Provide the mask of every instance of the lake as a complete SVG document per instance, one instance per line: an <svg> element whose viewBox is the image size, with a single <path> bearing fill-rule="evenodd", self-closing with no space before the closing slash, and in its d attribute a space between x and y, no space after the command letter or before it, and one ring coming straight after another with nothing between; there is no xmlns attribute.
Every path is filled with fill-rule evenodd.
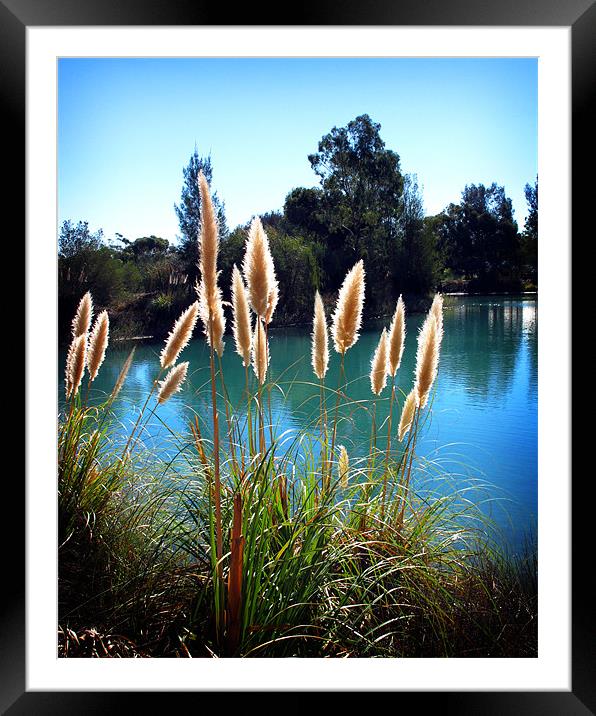
<svg viewBox="0 0 596 716"><path fill-rule="evenodd" d="M416 448L425 468L414 486L419 493L474 486L469 494L499 526L503 542L518 551L528 536L536 536L537 513L537 301L535 296L502 297L446 296L443 342L432 407ZM270 374L280 385L270 393L276 435L285 434L288 440L317 419L319 407L319 386L310 366L310 329L303 327L270 331ZM184 351L180 360L190 360L189 377L182 391L156 410L144 433L144 441L166 458L180 459L179 449L191 444L184 440L175 446L167 427L187 438L191 408L204 418L207 433L210 412L208 350L202 337L195 338ZM370 361L382 328L389 320L367 324L355 346L346 353L347 393L353 402L338 430L338 443L343 443L354 460L368 452L372 402L369 379ZM159 369L159 354L164 343L145 342L137 345L134 362L114 409L121 438L130 429ZM100 402L111 390L132 343L112 343L91 393L91 402ZM232 336L227 336L222 365L230 400L244 412L243 395L245 376L240 357L235 353ZM406 394L413 384L417 333L424 318L423 314L408 315L406 345L396 384ZM339 357L333 352L325 384L334 390L338 385ZM376 405L377 426L387 418L390 390L387 386ZM63 369L65 352L61 350L59 379L63 406ZM377 445L383 448L385 431L382 427ZM195 335L203 336L198 326Z"/></svg>

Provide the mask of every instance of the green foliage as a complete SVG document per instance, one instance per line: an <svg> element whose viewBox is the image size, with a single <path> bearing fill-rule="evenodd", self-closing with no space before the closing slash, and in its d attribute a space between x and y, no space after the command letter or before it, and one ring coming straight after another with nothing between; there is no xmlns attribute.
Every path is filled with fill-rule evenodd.
<svg viewBox="0 0 596 716"><path fill-rule="evenodd" d="M524 191L528 207L528 213L525 224L524 230L521 237L521 251L524 273L528 280L537 286L538 277L538 179L537 177L534 186L526 184Z"/></svg>
<svg viewBox="0 0 596 716"><path fill-rule="evenodd" d="M457 275L462 275L471 280L471 287L477 290L496 290L500 288L514 288L519 286L520 270L520 244L517 224L514 220L511 200L505 194L504 188L493 183L489 188L481 184L465 186L460 205L451 204L435 223L439 239L439 247L447 267Z"/></svg>
<svg viewBox="0 0 596 716"><path fill-rule="evenodd" d="M70 319L81 296L88 290L92 290L97 305L103 307L112 306L123 300L141 286L142 278L140 270L136 263L121 256L120 251L102 243L102 234L101 230L94 234L88 233L87 222L81 222L73 229L71 222L65 221L61 228L59 244L60 251L58 259L59 293L59 335L62 340L69 335Z"/></svg>
<svg viewBox="0 0 596 716"><path fill-rule="evenodd" d="M280 286L280 304L275 317L278 323L310 322L312 289L319 289L327 301L333 299L347 271L362 257L368 274L376 279L366 282L366 311L369 317L391 313L399 294L424 297L439 285L445 290L509 291L537 285L537 219L538 183L524 187L529 211L524 231L520 236L511 203L502 186L466 185L459 204L451 204L438 216L425 216L421 189L415 174L403 174L399 155L382 141L380 125L364 114L324 135L308 158L320 186L294 188L287 194L282 211L271 211L260 216L270 240ZM59 236L59 308L61 341L69 335L69 321L79 296L91 289L99 306L110 308L116 332L165 335L173 310L195 298L201 207L197 178L200 170L211 183L213 172L210 156L200 157L196 147L184 169L180 203L174 206L181 231L180 244L172 247L166 239L153 235L130 240L117 233L115 244L105 245L102 230L92 233L87 222L64 221ZM213 200L220 227L220 281L225 299L229 301L232 266L242 264L248 225L238 226L228 233L223 203L214 191ZM155 311L140 311L142 294L148 294L145 306L156 296ZM170 312L163 303L169 295Z"/></svg>
<svg viewBox="0 0 596 716"><path fill-rule="evenodd" d="M334 291L339 287L347 270L360 258L364 258L370 271L378 272L389 281L378 281L368 287L370 310L377 310L395 292L390 273L397 244L403 182L398 154L386 148L380 136L380 125L373 122L368 115L362 115L340 128L335 127L319 141L318 152L309 156L309 160L321 183L320 210L316 213L324 227L323 239L325 247L323 262L326 290ZM316 197L306 195L311 200Z"/></svg>
<svg viewBox="0 0 596 716"><path fill-rule="evenodd" d="M210 186L213 172L210 156L200 158L196 146L187 164L183 171L183 184L181 192L180 204L175 204L174 208L178 219L181 234L179 247L179 251L185 270L189 277L189 286L193 286L197 277L198 247L197 241L199 236L201 220L201 199L198 184L198 175L202 171ZM224 203L218 197L216 192L212 192L212 199L217 218L219 224L220 238L224 239L227 234Z"/></svg>

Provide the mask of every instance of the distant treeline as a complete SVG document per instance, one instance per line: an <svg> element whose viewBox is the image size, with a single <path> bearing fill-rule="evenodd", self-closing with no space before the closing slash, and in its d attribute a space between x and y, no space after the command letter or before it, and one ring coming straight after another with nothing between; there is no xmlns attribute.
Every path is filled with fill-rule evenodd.
<svg viewBox="0 0 596 716"><path fill-rule="evenodd" d="M307 157L320 183L316 188L295 188L287 195L282 211L273 211L261 216L271 247L281 291L276 324L310 321L315 289L332 298L349 268L362 257L367 271L376 280L367 282L366 305L370 316L391 312L399 294L422 297L438 289L494 292L533 289L537 286L538 181L524 187L529 213L522 233L513 217L512 203L502 186L466 185L459 204L451 204L437 216L425 216L416 174L402 174L399 155L386 147L380 135L380 126L364 114L340 128L335 127L319 141L318 151ZM184 170L180 203L174 206L181 230L177 246L155 235L131 240L119 234L107 243L101 230L92 234L86 221L63 221L59 236L59 315L61 339L68 335L69 321L81 296L90 289L97 303L111 311L114 333L124 337L136 334L164 335L182 307L194 299L201 209L197 178L201 170L211 183L213 169L210 157L200 157L196 148ZM247 225L228 230L224 204L215 193L214 202L220 223L220 282L228 299L233 264L242 264Z"/></svg>

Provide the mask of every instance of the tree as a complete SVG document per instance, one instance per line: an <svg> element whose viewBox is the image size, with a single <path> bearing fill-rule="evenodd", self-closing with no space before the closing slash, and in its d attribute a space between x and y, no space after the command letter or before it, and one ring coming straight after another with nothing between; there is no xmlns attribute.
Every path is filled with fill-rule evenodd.
<svg viewBox="0 0 596 716"><path fill-rule="evenodd" d="M101 229L94 233L90 231L87 221L80 221L75 225L69 220L64 220L61 226L58 242L59 255L64 258L70 258L89 250L96 250L101 247L103 240L103 230Z"/></svg>
<svg viewBox="0 0 596 716"><path fill-rule="evenodd" d="M356 117L344 127L335 127L318 143L318 152L307 157L321 184L320 194L312 192L299 197L298 208L309 200L316 208L313 219L322 226L321 234L325 241L324 270L327 290L337 290L346 271L358 258L364 258L368 271L378 279L368 283L369 306L377 311L384 302L392 298L395 291L393 268L391 264L399 237L400 202L403 186L399 155L386 147L380 136L381 125L373 122L367 114ZM295 215L300 215L295 204L289 203Z"/></svg>
<svg viewBox="0 0 596 716"><path fill-rule="evenodd" d="M141 274L134 262L123 257L121 250L105 245L102 240L103 233L101 229L94 233L89 231L87 222L79 221L76 226L70 221L64 221L60 229L58 266L59 276L59 338L64 339L69 333L70 322L80 299L85 292L91 290L96 307L112 306L126 295L136 290L140 286Z"/></svg>
<svg viewBox="0 0 596 716"><path fill-rule="evenodd" d="M292 190L286 197L284 204L284 215L287 221L290 226L314 235L321 235L326 233L326 228L323 205L323 193L321 189L317 188L305 188L301 187Z"/></svg>
<svg viewBox="0 0 596 716"><path fill-rule="evenodd" d="M211 186L212 179L212 166L210 156L204 157L199 157L196 146L187 165L183 170L183 183L180 204L173 205L179 222L181 238L179 251L189 277L188 286L192 288L198 275L198 241L201 218L201 201L198 183L198 175L201 170ZM225 239L228 233L226 224L224 206L218 197L215 191L212 198L219 225L220 239Z"/></svg>
<svg viewBox="0 0 596 716"><path fill-rule="evenodd" d="M523 269L525 277L537 285L538 277L537 272L538 252L538 177L536 177L534 187L527 183L524 188L525 195L528 206L528 213L522 235L522 251Z"/></svg>
<svg viewBox="0 0 596 716"><path fill-rule="evenodd" d="M400 226L400 242L396 255L395 268L396 280L399 292L412 292L418 294L424 294L436 286L438 267L438 258L436 248L436 236L433 230L433 222L425 218L422 197L416 174L409 174L404 176L404 187L401 203Z"/></svg>
<svg viewBox="0 0 596 716"><path fill-rule="evenodd" d="M489 187L482 185L466 185L459 205L451 204L440 217L437 226L439 245L447 267L456 275L470 279L474 288L485 289L515 288L519 282L520 254L520 243L517 223L514 219L511 199L506 196L504 188L494 183Z"/></svg>

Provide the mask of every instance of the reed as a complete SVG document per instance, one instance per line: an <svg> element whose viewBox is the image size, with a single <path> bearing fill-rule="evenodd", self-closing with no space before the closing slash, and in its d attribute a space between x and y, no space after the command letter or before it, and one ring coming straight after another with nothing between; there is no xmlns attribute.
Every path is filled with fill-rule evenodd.
<svg viewBox="0 0 596 716"><path fill-rule="evenodd" d="M100 368L104 360L109 338L109 319L107 311L103 310L97 317L89 339L88 354L87 360L89 373L89 382L93 382L97 376Z"/></svg>
<svg viewBox="0 0 596 716"><path fill-rule="evenodd" d="M372 393L378 397L385 387L387 382L388 366L388 335L385 327L382 332L376 349L371 362L370 379Z"/></svg>
<svg viewBox="0 0 596 716"><path fill-rule="evenodd" d="M328 331L323 302L318 290L315 294L313 322L312 342L311 359L313 370L319 380L320 386L320 421L323 440L322 443L322 463L321 472L323 479L326 474L327 452L328 446L327 425L324 388L324 379L329 365Z"/></svg>
<svg viewBox="0 0 596 716"><path fill-rule="evenodd" d="M199 313L199 303L196 301L180 315L169 333L160 355L160 364L162 369L167 369L172 367L176 362L180 354L190 341L196 324Z"/></svg>
<svg viewBox="0 0 596 716"><path fill-rule="evenodd" d="M90 292L87 292L81 299L78 305L77 310L72 322L72 336L75 338L88 333L91 323L93 315L93 300Z"/></svg>
<svg viewBox="0 0 596 716"><path fill-rule="evenodd" d="M250 311L246 290L242 276L235 263L232 274L232 285L231 289L233 313L233 333L236 347L236 351L241 357L243 362L243 366L246 367L251 363L251 348L252 338L251 334Z"/></svg>
<svg viewBox="0 0 596 716"><path fill-rule="evenodd" d="M225 330L225 321L221 291L218 285L217 259L219 250L219 235L218 226L208 184L204 175L201 171L198 178L201 200L201 227L199 237L199 268L201 279L196 289L199 300L199 311L204 327L205 335L208 343L221 358L224 348L223 337Z"/></svg>
<svg viewBox="0 0 596 716"><path fill-rule="evenodd" d="M344 363L346 351L357 342L361 325L365 288L365 274L363 261L359 260L350 270L345 277L339 292L333 317L331 330L335 349L340 355L340 371L334 413L331 448L330 453L330 461L333 462L335 454L335 446L337 431L337 424L341 390L344 377Z"/></svg>
<svg viewBox="0 0 596 716"><path fill-rule="evenodd" d="M187 374L189 363L186 361L175 366L169 371L164 380L159 382L159 386L160 386L157 397L157 403L162 404L168 400L176 393L180 391Z"/></svg>
<svg viewBox="0 0 596 716"><path fill-rule="evenodd" d="M401 443L410 429L414 418L415 411L419 404L418 394L416 386L409 392L409 393L405 400L403 407L398 429L398 438Z"/></svg>
<svg viewBox="0 0 596 716"><path fill-rule="evenodd" d="M328 339L328 334L324 308L320 294L317 290L315 295L313 324L311 361L314 373L321 380L323 380L328 369L329 360Z"/></svg>
<svg viewBox="0 0 596 716"><path fill-rule="evenodd" d="M430 310L434 317L437 323L437 337L439 348L443 338L443 310L444 300L442 294L436 293Z"/></svg>
<svg viewBox="0 0 596 716"><path fill-rule="evenodd" d="M271 321L278 299L278 286L272 256L270 251L268 238L259 218L255 217L251 224L247 239L243 267L250 305L253 311L267 324Z"/></svg>
<svg viewBox="0 0 596 716"><path fill-rule="evenodd" d="M199 267L201 279L197 289L199 300L199 310L205 329L205 333L210 350L210 371L212 414L213 444L214 507L215 515L214 531L215 535L212 562L216 577L215 600L215 630L219 640L223 632L224 610L223 540L221 507L222 501L222 491L220 469L220 445L215 362L215 352L221 357L224 348L223 339L225 324L221 294L217 281L218 276L217 263L219 244L218 226L207 180L201 171L198 178L201 200L201 226L199 238Z"/></svg>
<svg viewBox="0 0 596 716"><path fill-rule="evenodd" d="M259 448L261 455L265 454L264 412L262 397L262 387L265 383L269 361L269 350L265 327L258 314L255 318L255 326L252 343L252 364L254 372L258 382L258 409L259 431Z"/></svg>
<svg viewBox="0 0 596 716"><path fill-rule="evenodd" d="M418 344L415 375L416 379L416 389L421 410L425 407L438 370L439 354L439 332L436 318L432 310L427 316L420 330L418 337Z"/></svg>
<svg viewBox="0 0 596 716"><path fill-rule="evenodd" d="M345 277L339 292L335 311L333 315L331 331L334 342L335 350L342 355L357 342L362 318L362 312L364 303L365 275L363 261L359 260L352 268Z"/></svg>
<svg viewBox="0 0 596 716"><path fill-rule="evenodd" d="M386 448L385 471L383 479L383 490L381 512L381 519L385 518L384 517L391 446L393 407L396 400L396 396L395 377L400 366L405 344L406 331L405 320L405 307L401 294L397 302L396 307L389 330L388 343L388 373L391 377L391 391L389 403L389 414L387 422L387 435Z"/></svg>
<svg viewBox="0 0 596 716"><path fill-rule="evenodd" d="M78 392L83 377L86 364L87 354L87 334L83 333L73 338L67 355L65 383L66 383L66 394L67 398L73 398Z"/></svg>

